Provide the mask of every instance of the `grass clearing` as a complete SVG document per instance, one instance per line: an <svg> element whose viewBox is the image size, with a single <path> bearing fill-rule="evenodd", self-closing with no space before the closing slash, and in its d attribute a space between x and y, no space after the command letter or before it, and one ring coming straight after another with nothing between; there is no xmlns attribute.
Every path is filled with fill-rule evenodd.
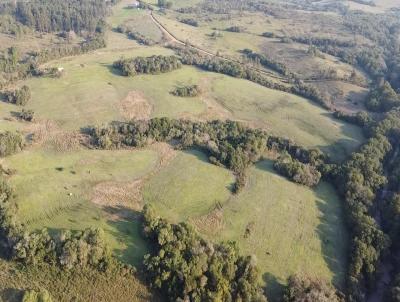
<svg viewBox="0 0 400 302"><path fill-rule="evenodd" d="M158 157L157 153L151 150L123 151L111 151L83 150L67 153L54 153L37 150L29 150L5 159L5 165L17 171L10 181L16 192L15 202L18 206L18 215L30 230L39 229L45 227L51 230L68 229L83 229L89 227L100 227L104 229L111 247L117 256L130 263L138 264L145 251L145 247L140 235L138 222L132 218L136 214L132 208L110 207L99 207L90 201L92 191L96 184L108 181L122 182L133 181L150 173L157 163Z"/></svg>
<svg viewBox="0 0 400 302"><path fill-rule="evenodd" d="M224 77L218 77L218 80L213 81L211 88L212 94L219 104L231 112L236 119L255 122L259 125L267 128L270 132L280 136L288 137L300 144L310 147L317 147L331 155L334 160L341 160L362 143L364 139L362 132L360 128L338 120L333 118L332 114L301 97L266 88L250 82L232 78Z"/></svg>
<svg viewBox="0 0 400 302"><path fill-rule="evenodd" d="M255 254L272 302L277 296L289 275L297 272L301 272L334 281L339 286L343 286L346 257L347 234L345 230L341 204L333 188L325 183L321 183L315 190L292 183L276 174L273 170L271 161L265 160L250 169L248 186L238 195L229 195L226 187L231 184L232 178L226 170L205 163L204 155L196 151L189 153L182 153L162 171L148 183L145 194L145 201L153 204L160 215L174 222L188 221L194 224L201 234L214 241L233 240L238 241L242 254ZM246 228L251 228L249 235L245 236Z"/></svg>
<svg viewBox="0 0 400 302"><path fill-rule="evenodd" d="M189 152L181 152L177 156L167 167L163 169L146 184L144 192L144 201L153 204L160 215L164 216L174 222L186 220L194 216L205 214L215 207L217 203L223 204L230 197L230 190L234 180L232 173L226 169L209 164L206 156L201 152L193 150Z"/></svg>

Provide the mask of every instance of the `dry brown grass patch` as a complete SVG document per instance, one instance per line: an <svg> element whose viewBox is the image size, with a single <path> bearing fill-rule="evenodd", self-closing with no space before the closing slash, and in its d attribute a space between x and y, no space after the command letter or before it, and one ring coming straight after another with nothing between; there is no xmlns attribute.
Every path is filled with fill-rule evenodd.
<svg viewBox="0 0 400 302"><path fill-rule="evenodd" d="M142 93L135 91L131 91L125 98L120 101L119 105L119 109L122 116L127 120L138 119L138 120L149 119L153 110L152 106L146 99Z"/></svg>

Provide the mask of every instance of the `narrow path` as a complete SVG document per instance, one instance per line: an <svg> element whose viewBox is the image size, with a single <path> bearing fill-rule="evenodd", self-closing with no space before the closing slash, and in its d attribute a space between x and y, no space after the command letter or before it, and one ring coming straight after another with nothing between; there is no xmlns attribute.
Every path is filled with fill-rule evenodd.
<svg viewBox="0 0 400 302"><path fill-rule="evenodd" d="M245 67L245 64L239 61L234 59L221 56L222 55L215 54L209 51L193 45L192 44L188 44L178 38L172 33L154 16L153 11L151 11L150 16L152 20L159 28L171 42L177 43L177 44L188 47L197 51L201 53L227 61L237 63ZM256 67L249 67L258 72L267 76L278 80L285 83L290 83L286 78ZM246 66L247 68L250 66Z"/></svg>

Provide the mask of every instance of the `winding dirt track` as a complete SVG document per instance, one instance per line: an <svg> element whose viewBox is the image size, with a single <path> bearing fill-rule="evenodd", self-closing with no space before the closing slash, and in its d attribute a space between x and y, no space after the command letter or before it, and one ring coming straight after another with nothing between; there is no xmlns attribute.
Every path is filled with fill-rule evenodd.
<svg viewBox="0 0 400 302"><path fill-rule="evenodd" d="M197 51L201 53L227 61L237 63L244 66L244 64L238 60L221 56L193 45L185 43L185 42L179 39L173 34L154 16L153 11L151 11L150 16L152 20L160 29L163 33L170 41L178 44L184 46L188 47ZM279 76L271 72L255 67L250 67L254 70L269 77L276 79L282 82L288 83L287 79L281 76Z"/></svg>

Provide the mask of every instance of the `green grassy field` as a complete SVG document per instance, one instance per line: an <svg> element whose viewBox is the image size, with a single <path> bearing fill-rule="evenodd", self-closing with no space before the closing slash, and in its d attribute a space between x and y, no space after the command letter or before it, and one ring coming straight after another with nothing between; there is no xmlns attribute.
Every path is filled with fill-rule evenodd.
<svg viewBox="0 0 400 302"><path fill-rule="evenodd" d="M182 154L148 183L144 200L154 205L160 215L174 221L188 221L195 225L201 234L214 241L227 240L234 240L238 242L242 253L256 255L269 296L275 297L290 274L300 272L332 281L342 287L345 273L347 235L344 226L341 204L333 188L326 183L322 183L314 190L290 182L274 173L271 161L262 161L250 170L249 183L243 192L235 196L230 196L224 192L231 182L225 170L210 165L208 175L204 169L208 167L201 156L199 161L192 154ZM245 236L246 227L252 230ZM205 166L201 170L198 166Z"/></svg>
<svg viewBox="0 0 400 302"><path fill-rule="evenodd" d="M103 228L114 252L124 260L138 265L144 253L144 245L140 238L137 221L130 219L136 214L127 200L121 200L122 206L113 204L109 205L104 201L105 205L92 202L96 185L111 181L124 184L138 179L150 173L156 164L158 159L156 151L147 150L131 152L127 151L105 151L83 150L66 153L55 153L38 150L31 150L9 157L5 162L6 166L16 170L15 174L11 177L10 181L16 192L15 200L18 206L18 215L22 222L31 230L46 227L51 230L70 229L81 229L93 226Z"/></svg>
<svg viewBox="0 0 400 302"><path fill-rule="evenodd" d="M175 222L186 220L195 215L200 215L208 213L218 203L224 203L230 196L230 189L234 181L234 178L231 172L227 170L208 163L208 159L202 152L194 151L181 153L165 168L147 183L144 192L144 201L153 204L161 215L164 215Z"/></svg>

